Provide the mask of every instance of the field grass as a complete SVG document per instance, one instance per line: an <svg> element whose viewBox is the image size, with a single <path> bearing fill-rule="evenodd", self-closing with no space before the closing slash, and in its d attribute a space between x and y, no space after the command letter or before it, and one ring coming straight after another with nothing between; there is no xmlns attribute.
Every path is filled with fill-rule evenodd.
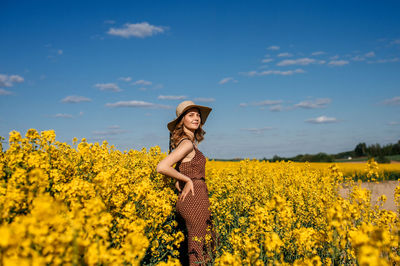
<svg viewBox="0 0 400 266"><path fill-rule="evenodd" d="M400 161L400 155L394 155L390 156L385 156L392 161Z"/></svg>
<svg viewBox="0 0 400 266"><path fill-rule="evenodd" d="M345 159L336 159L335 162L366 162L368 161L368 157L365 156L363 157L352 158L351 160ZM384 156L388 159L392 161L400 161L400 155L393 155L389 156Z"/></svg>
<svg viewBox="0 0 400 266"><path fill-rule="evenodd" d="M366 157L359 157L350 159L352 160L344 159L337 159L333 162L366 162L368 161L368 157L364 156Z"/></svg>

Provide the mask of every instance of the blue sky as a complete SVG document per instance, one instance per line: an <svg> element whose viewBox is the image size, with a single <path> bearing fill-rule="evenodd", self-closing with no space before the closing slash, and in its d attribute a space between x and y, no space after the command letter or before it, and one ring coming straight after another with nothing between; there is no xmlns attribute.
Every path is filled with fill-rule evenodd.
<svg viewBox="0 0 400 266"><path fill-rule="evenodd" d="M120 150L137 149L159 145L163 151L167 151L169 134L166 124L175 117L175 108L183 99L214 108L204 127L206 135L199 148L208 158L269 158L276 154L282 156L292 156L302 153L335 153L354 149L359 142L387 144L400 140L400 16L400 2L396 1L106 1L2 1L0 12L0 135L8 138L9 131L18 130L24 135L29 128L41 130L55 129L59 141L71 143L73 137L87 138L89 142L101 142L105 139Z"/></svg>

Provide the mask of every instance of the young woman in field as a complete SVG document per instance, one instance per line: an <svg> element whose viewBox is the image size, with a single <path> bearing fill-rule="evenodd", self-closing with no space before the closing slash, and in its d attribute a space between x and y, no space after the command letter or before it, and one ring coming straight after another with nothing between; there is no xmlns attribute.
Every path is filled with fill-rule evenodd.
<svg viewBox="0 0 400 266"><path fill-rule="evenodd" d="M209 199L207 186L205 182L205 169L206 159L202 152L197 149L197 143L203 141L205 132L202 128L212 108L195 104L191 101L183 101L176 107L176 118L167 124L170 134L170 141L169 154L157 165L157 172L174 178L177 180L175 185L179 192L179 196L176 205L178 220L184 221L187 231L187 249L186 251L190 265L203 265L211 260L210 252L213 252L215 237L214 229L212 224ZM183 264L188 264L184 260ZM175 168L172 166L176 164Z"/></svg>

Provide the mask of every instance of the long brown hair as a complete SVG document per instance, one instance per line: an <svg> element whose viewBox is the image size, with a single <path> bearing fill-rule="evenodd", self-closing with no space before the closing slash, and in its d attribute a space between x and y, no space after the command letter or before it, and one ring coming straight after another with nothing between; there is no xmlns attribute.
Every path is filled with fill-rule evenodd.
<svg viewBox="0 0 400 266"><path fill-rule="evenodd" d="M187 114L188 110L187 110L179 117L173 132L170 132L169 145L169 153L174 149L175 149L177 145L181 139L186 137L190 139L190 137L185 133L183 128L184 124L182 118ZM203 140L206 133L202 128L202 123L200 123L199 127L195 130L194 134L195 140L198 144L199 143ZM201 113L199 110L201 121L202 122L203 121L201 117Z"/></svg>

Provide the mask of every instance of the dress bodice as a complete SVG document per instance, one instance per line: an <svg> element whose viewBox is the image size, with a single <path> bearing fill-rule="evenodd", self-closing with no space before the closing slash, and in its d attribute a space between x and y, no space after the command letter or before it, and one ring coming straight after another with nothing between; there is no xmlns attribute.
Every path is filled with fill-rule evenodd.
<svg viewBox="0 0 400 266"><path fill-rule="evenodd" d="M193 145L195 151L195 155L190 161L184 162L180 161L176 163L175 169L185 175L192 179L198 179L205 178L205 170L206 158L201 151L197 149L198 148L194 146L194 142Z"/></svg>

